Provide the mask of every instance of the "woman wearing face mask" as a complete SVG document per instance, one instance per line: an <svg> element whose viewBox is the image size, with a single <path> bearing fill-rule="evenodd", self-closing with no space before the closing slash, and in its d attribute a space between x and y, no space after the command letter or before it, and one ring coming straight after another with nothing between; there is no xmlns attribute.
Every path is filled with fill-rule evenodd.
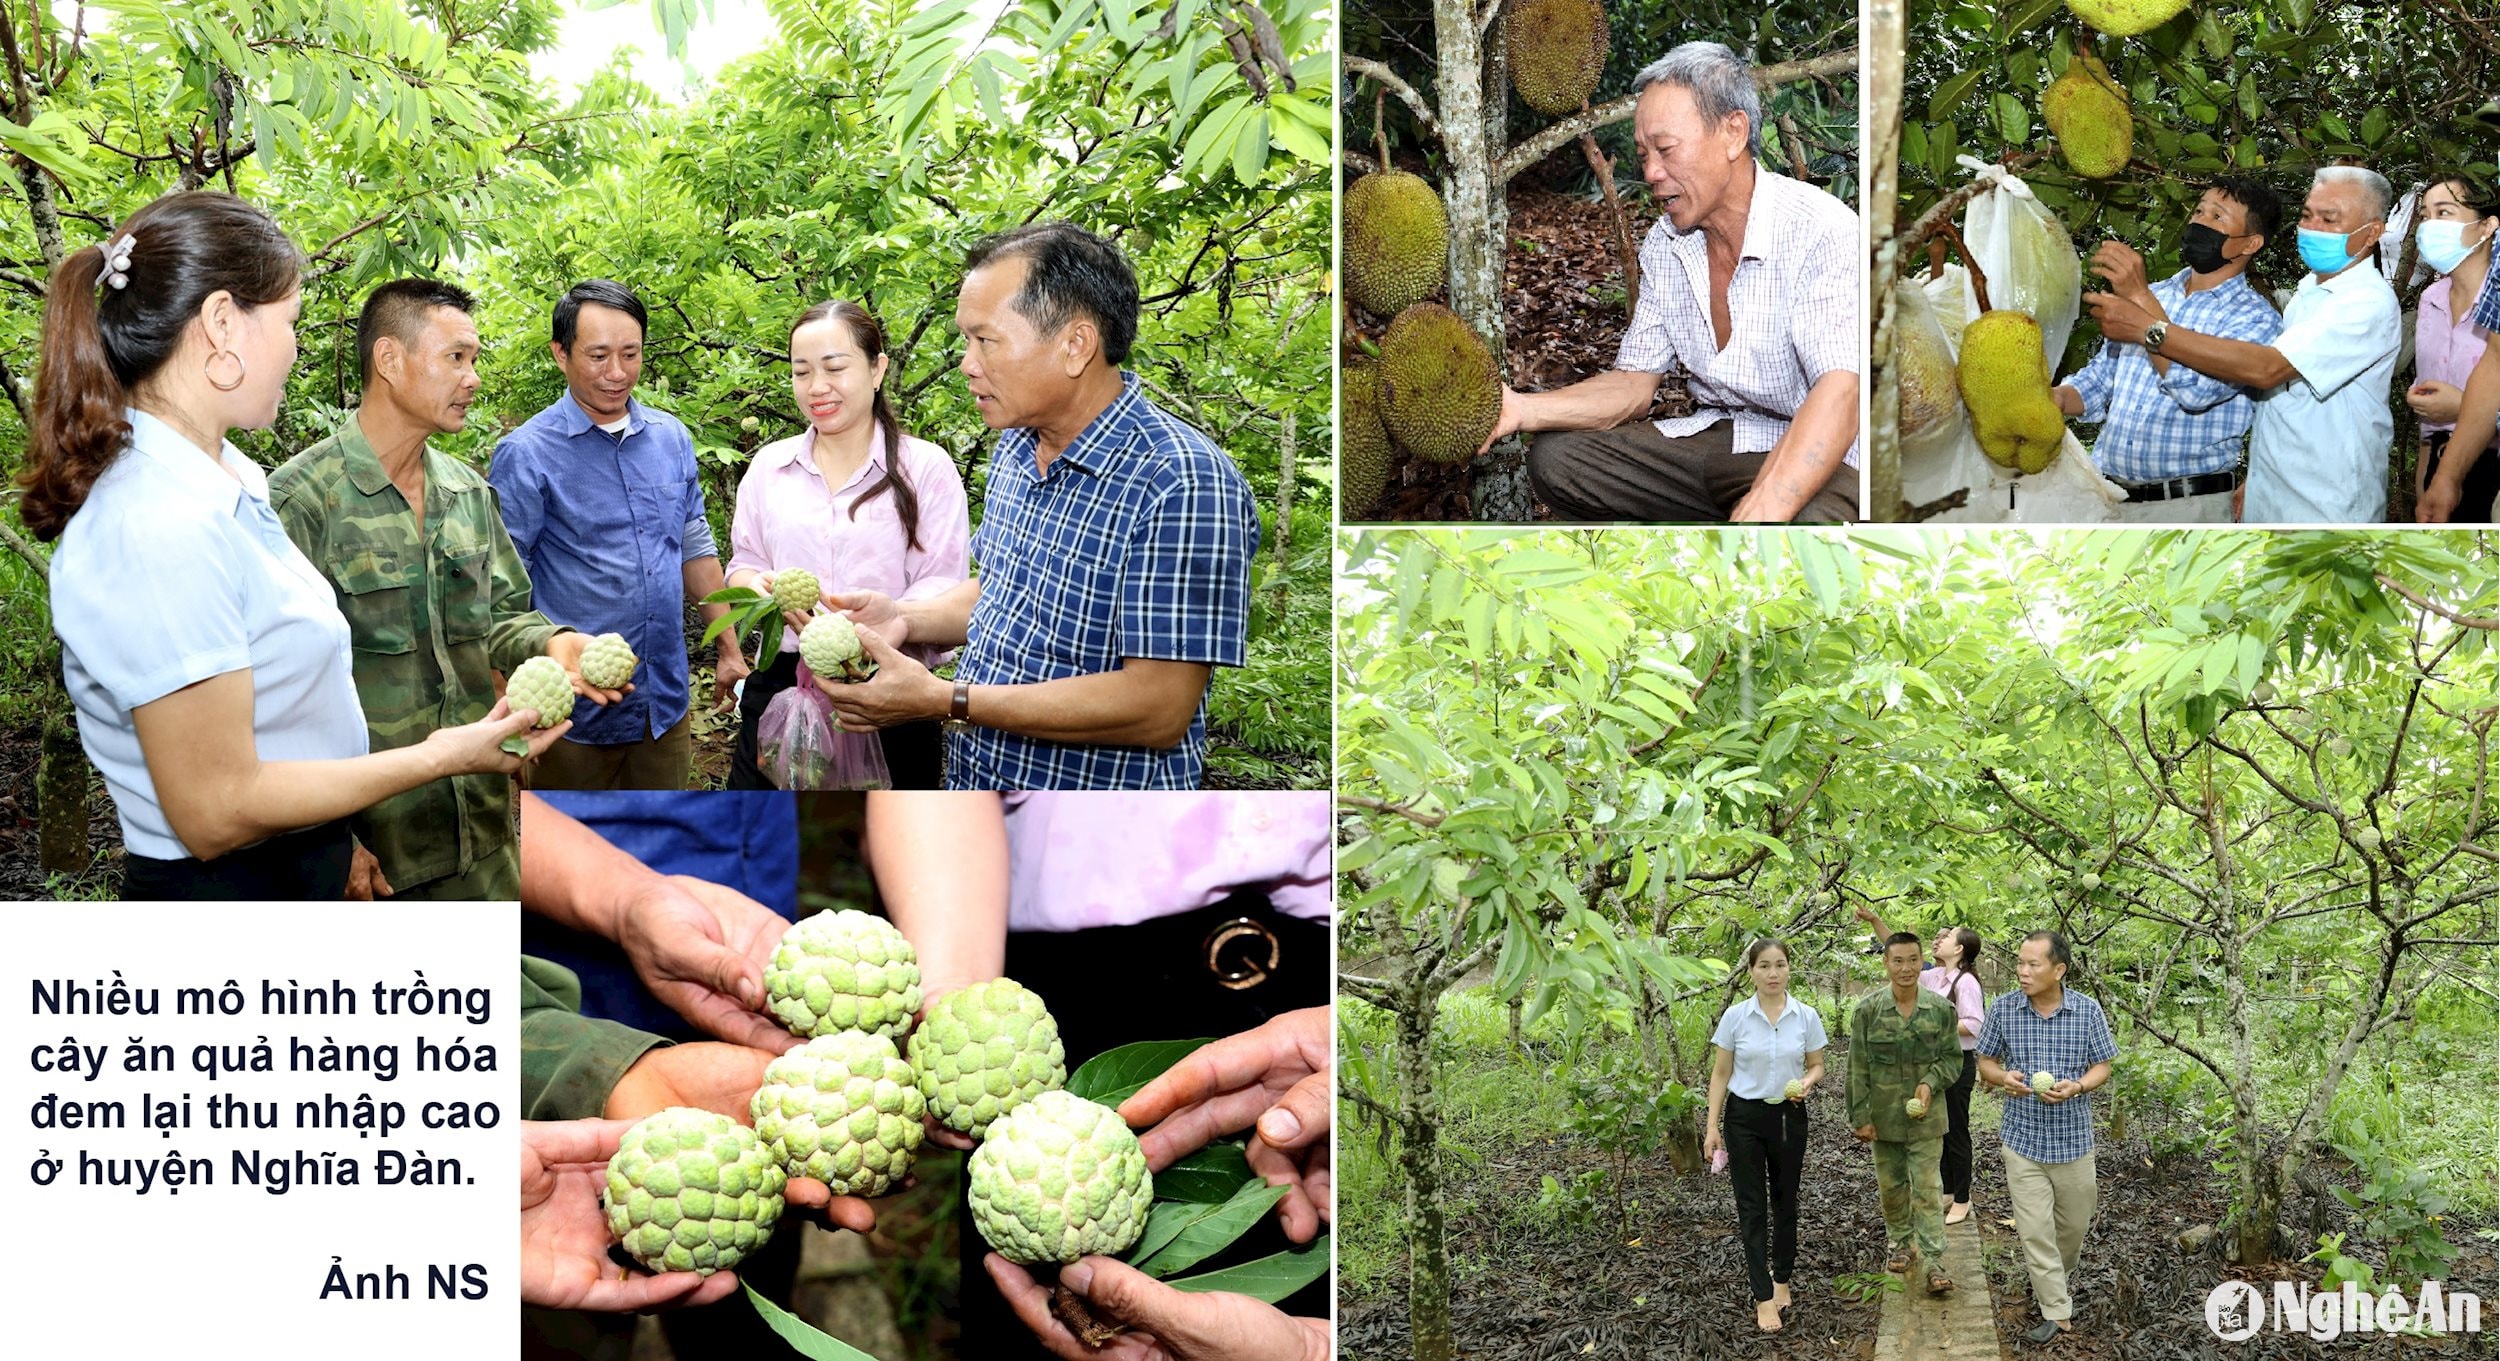
<svg viewBox="0 0 2500 1361"><path fill-rule="evenodd" d="M347 816L442 776L515 772L524 761L499 747L533 725L499 701L487 718L374 754L351 670L350 631L328 582L291 542L271 506L265 473L224 436L273 424L295 357L303 255L259 208L229 194L193 191L156 198L99 243L69 254L53 272L45 312L20 511L37 538L58 541L49 570L51 612L82 743L115 802L126 852L122 897L147 900L322 900L345 896L353 846ZM528 741L533 759L570 726L559 722Z"/></svg>
<svg viewBox="0 0 2500 1361"><path fill-rule="evenodd" d="M2421 421L2422 440L2416 475L2417 498L2436 476L2459 414L2463 387L2491 337L2470 322L2470 314L2490 271L2494 236L2500 232L2500 190L2454 175L2434 180L2422 193L2416 238L2418 259L2442 275L2420 294L2415 348L2417 379L2404 396ZM2487 507L2500 490L2500 458L2486 453L2466 469L2452 471L2451 478L2463 489L2458 506Z"/></svg>
<svg viewBox="0 0 2500 1361"><path fill-rule="evenodd" d="M877 591L903 601L941 593L967 577L969 530L966 494L953 460L941 447L902 433L883 388L888 366L883 328L876 318L856 303L826 300L809 308L795 321L790 342L792 396L808 429L756 452L740 484L734 507L728 584L770 592L775 572L798 567L815 575L822 592ZM758 764L757 725L770 699L797 683L797 632L810 614L791 611L775 666L750 676L743 689L741 729L733 751L729 787L748 791L774 788ZM938 723L926 720L880 730L880 744L895 789L936 789L940 783L942 747Z"/></svg>
<svg viewBox="0 0 2500 1361"><path fill-rule="evenodd" d="M1781 1312L1793 1304L1790 1282L1796 1257L1799 1184L1807 1145L1805 1102L1825 1073L1826 1032L1816 1010L1788 994L1791 970L1787 946L1778 939L1755 940L1743 956L1755 992L1723 1013L1712 1036L1713 1064L1703 1139L1704 1155L1714 1161L1723 1148L1733 1180L1739 1227L1759 1329L1767 1333L1782 1328Z"/></svg>

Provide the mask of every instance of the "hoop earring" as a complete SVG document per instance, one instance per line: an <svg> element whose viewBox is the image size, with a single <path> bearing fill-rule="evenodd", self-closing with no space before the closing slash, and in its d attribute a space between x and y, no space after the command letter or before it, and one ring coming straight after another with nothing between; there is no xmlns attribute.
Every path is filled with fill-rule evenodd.
<svg viewBox="0 0 2500 1361"><path fill-rule="evenodd" d="M222 392L230 392L240 387L245 380L246 374L245 362L239 352L219 351L212 354L203 364L203 376L213 387ZM231 383L219 383L209 371L218 358L232 358L236 365L236 376Z"/></svg>

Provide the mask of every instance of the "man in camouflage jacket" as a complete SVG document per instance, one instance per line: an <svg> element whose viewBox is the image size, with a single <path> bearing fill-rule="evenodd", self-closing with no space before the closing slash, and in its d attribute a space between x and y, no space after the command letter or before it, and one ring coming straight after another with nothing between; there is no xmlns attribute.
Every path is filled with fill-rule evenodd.
<svg viewBox="0 0 2500 1361"><path fill-rule="evenodd" d="M1940 1098L1960 1075L1959 1016L1951 1002L1918 986L1923 950L1917 935L1896 932L1887 941L1883 959L1890 986L1861 999L1850 1013L1846 1117L1859 1138L1872 1143L1890 1255L1888 1270L1908 1271L1911 1247L1926 1261L1931 1294L1953 1288L1942 1271L1944 1244L1940 1157L1949 1119Z"/></svg>
<svg viewBox="0 0 2500 1361"><path fill-rule="evenodd" d="M331 583L352 631L353 671L374 751L413 745L435 729L481 720L497 701L498 677L543 651L573 674L577 691L603 704L616 694L584 686L578 671L587 636L558 626L531 608L531 587L483 475L426 445L430 435L461 430L476 386L477 331L468 314L474 300L457 287L420 279L385 284L366 300L358 331L363 401L334 435L301 452L270 476L271 501L290 537ZM512 900L520 892L511 779L502 775L472 775L431 782L369 808L353 821L361 849L351 897L385 893L408 899Z"/></svg>

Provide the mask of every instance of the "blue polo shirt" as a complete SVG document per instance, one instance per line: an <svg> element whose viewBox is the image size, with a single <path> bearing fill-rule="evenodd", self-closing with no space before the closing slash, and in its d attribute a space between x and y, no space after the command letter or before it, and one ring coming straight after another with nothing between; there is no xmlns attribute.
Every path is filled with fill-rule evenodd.
<svg viewBox="0 0 2500 1361"><path fill-rule="evenodd" d="M2071 989L2065 989L2058 1009L2043 1018L2020 990L2010 990L1988 1008L1975 1052L1998 1059L2010 1074L2049 1071L2058 1081L2079 1080L2095 1064L2116 1059L2118 1052L2098 1002ZM2025 1097L2004 1103L2001 1133L2001 1145L2037 1163L2067 1163L2091 1154L2094 1144L2090 1094L2084 1093L2054 1105Z"/></svg>
<svg viewBox="0 0 2500 1361"><path fill-rule="evenodd" d="M1124 657L1239 666L1244 657L1249 610L1249 566L1260 540L1257 512L1248 481L1210 438L1147 401L1136 374L1123 374L1123 393L1042 473L1036 473L1033 431L1005 431L990 465L983 515L970 543L980 585L955 677L971 684L1026 684L1116 670ZM1172 750L1058 743L980 727L950 739L947 784L960 790L1193 789L1202 784L1207 703L1202 693L1185 740Z"/></svg>
<svg viewBox="0 0 2500 1361"><path fill-rule="evenodd" d="M537 608L552 620L589 634L622 633L641 660L633 678L634 691L605 709L578 700L566 740L605 746L637 742L664 733L686 715L689 703L689 659L684 637L684 563L719 555L709 528L691 434L678 419L629 399L626 427L614 434L595 425L569 392L498 442L488 469L505 524L529 576Z"/></svg>

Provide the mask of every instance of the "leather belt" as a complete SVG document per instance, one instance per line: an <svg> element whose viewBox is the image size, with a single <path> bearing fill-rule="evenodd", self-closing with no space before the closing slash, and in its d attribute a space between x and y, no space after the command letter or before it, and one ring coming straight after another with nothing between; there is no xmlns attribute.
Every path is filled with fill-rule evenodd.
<svg viewBox="0 0 2500 1361"><path fill-rule="evenodd" d="M2118 483L2126 492L2125 500L2131 503L2164 501L2181 498L2232 492L2239 484L2236 472L2215 472L2146 483Z"/></svg>

